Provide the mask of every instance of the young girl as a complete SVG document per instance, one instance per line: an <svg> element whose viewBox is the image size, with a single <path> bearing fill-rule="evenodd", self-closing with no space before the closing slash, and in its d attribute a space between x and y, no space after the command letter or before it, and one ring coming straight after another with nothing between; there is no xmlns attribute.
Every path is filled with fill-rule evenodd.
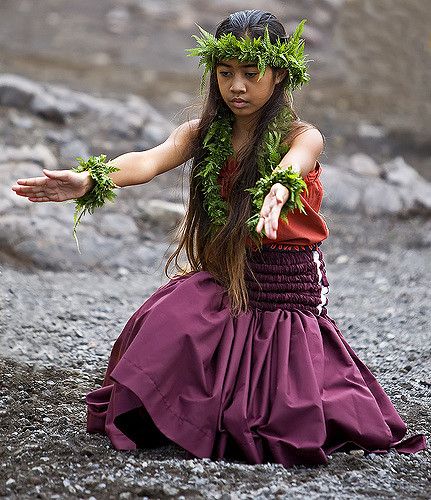
<svg viewBox="0 0 431 500"><path fill-rule="evenodd" d="M175 264L178 272L168 283L157 290L131 317L113 348L102 387L87 394L88 431L107 434L115 448L121 450L149 447L172 441L187 451L187 456L245 460L249 463L279 462L287 467L297 464L323 464L335 450L363 449L367 452L386 452L392 447L405 454L425 449L425 436L418 435L401 442L407 428L376 379L355 354L327 313L328 283L320 244L329 234L319 210L323 196L318 158L324 146L321 133L314 127L299 120L292 107L292 91L309 81L300 37L305 19L289 38L275 16L261 11L241 11L231 15L218 26L215 37L203 31L190 55L198 55L209 76L209 87L202 117L179 126L164 143L150 150L125 154L109 162L117 171L99 169L99 177L92 171L44 171L44 177L18 180L13 189L33 202L66 200L88 196L102 187L101 177L120 187L143 183L191 159L189 204L177 249L165 267ZM179 263L185 253L188 269Z"/></svg>

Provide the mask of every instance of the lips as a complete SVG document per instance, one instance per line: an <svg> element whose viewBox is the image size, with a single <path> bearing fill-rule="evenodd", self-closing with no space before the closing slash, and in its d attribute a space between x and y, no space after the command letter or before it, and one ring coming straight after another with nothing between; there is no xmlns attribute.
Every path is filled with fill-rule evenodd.
<svg viewBox="0 0 431 500"><path fill-rule="evenodd" d="M239 98L235 98L231 100L232 104L235 108L241 108L245 107L248 103L243 99Z"/></svg>

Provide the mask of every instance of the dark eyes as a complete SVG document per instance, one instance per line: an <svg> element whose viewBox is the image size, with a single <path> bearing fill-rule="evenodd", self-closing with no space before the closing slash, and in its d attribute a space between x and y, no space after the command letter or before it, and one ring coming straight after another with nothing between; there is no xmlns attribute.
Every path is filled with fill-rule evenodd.
<svg viewBox="0 0 431 500"><path fill-rule="evenodd" d="M228 77L232 75L232 73L228 71L219 71L219 75L220 75L223 77ZM246 72L245 75L248 78L252 78L259 74L256 72Z"/></svg>

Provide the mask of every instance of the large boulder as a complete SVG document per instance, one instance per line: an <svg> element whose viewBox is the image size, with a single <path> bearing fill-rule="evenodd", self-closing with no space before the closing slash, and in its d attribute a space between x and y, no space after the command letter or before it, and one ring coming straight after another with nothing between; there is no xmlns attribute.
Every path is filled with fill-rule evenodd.
<svg viewBox="0 0 431 500"><path fill-rule="evenodd" d="M399 156L379 166L368 155L356 154L349 158L344 158L336 167L327 165L323 168L322 178L326 193L323 206L338 211L354 212L360 211L369 216L391 215L406 215L413 212L419 212L427 214L431 213L431 183L421 176Z"/></svg>

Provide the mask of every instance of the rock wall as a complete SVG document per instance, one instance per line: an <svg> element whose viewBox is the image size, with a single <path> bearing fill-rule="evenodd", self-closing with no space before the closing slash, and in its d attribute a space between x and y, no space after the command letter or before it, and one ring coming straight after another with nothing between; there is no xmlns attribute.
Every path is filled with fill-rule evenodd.
<svg viewBox="0 0 431 500"><path fill-rule="evenodd" d="M431 10L426 0L297 0L293 2L270 0L264 3L259 0L184 0L180 5L172 0L73 0L58 0L54 3L47 0L1 0L0 5L0 71L22 74L38 80L62 83L78 90L113 92L130 92L143 95L176 122L185 118L177 113L194 101L200 74L194 59L185 57L184 48L192 46L191 33L196 32L195 21L211 31L227 13L244 8L264 8L276 13L290 32L301 18L309 19L304 32L307 52L314 61L311 65L312 84L307 86L296 96L298 108L305 119L316 121L328 136L331 149L340 151L359 140L357 151L368 145L374 153L403 154L405 150L416 150L418 156L429 157L431 147L429 82L431 78Z"/></svg>
<svg viewBox="0 0 431 500"><path fill-rule="evenodd" d="M110 159L125 151L142 150L162 142L173 126L146 102L135 96L127 96L122 100L96 97L57 86L42 84L14 75L0 75L0 210L0 261L23 267L35 267L54 270L71 270L94 268L115 269L119 275L138 269L149 269L162 264L166 240L172 240L184 212L183 199L187 199L187 175L181 180L181 169L175 169L155 178L147 185L130 187L121 190L115 204L108 204L90 217L85 217L78 231L83 254L78 254L72 235L73 206L69 204L33 203L15 194L10 188L17 178L39 177L42 169L70 168L76 164L75 156L105 153ZM431 185L399 156L380 165L364 153L334 158L335 166L325 165L323 179L326 191L322 212L360 213L367 217L390 215L406 216L419 213L430 216L431 210Z"/></svg>
<svg viewBox="0 0 431 500"><path fill-rule="evenodd" d="M341 81L338 87L340 112L354 112L358 117L367 119L378 125L383 125L391 130L417 137L419 141L431 141L431 135L429 125L431 118L430 82L431 78L431 6L429 2L421 0L350 0L343 3L340 7L334 33L333 44L341 59Z"/></svg>
<svg viewBox="0 0 431 500"><path fill-rule="evenodd" d="M32 203L11 191L11 185L19 178L42 176L42 168L55 169L70 168L77 164L75 157L104 153L111 159L123 152L146 149L162 142L172 129L172 125L145 101L135 96L128 96L122 100L96 97L57 86L44 85L15 75L0 75L0 207L0 261L19 266L34 266L46 269L86 269L94 267L110 267L125 273L130 266L145 269L159 265L166 246L163 242L167 231L178 221L178 215L171 214L169 228L164 222L165 215L160 213L160 205L152 208L158 211L157 225L147 212L152 206L147 200L163 198L168 205L165 211L172 212L181 200L181 182L178 169L156 178L146 187L132 187L120 191L115 204L110 204L93 216L85 219L78 231L83 255L78 252L72 237L73 203Z"/></svg>

